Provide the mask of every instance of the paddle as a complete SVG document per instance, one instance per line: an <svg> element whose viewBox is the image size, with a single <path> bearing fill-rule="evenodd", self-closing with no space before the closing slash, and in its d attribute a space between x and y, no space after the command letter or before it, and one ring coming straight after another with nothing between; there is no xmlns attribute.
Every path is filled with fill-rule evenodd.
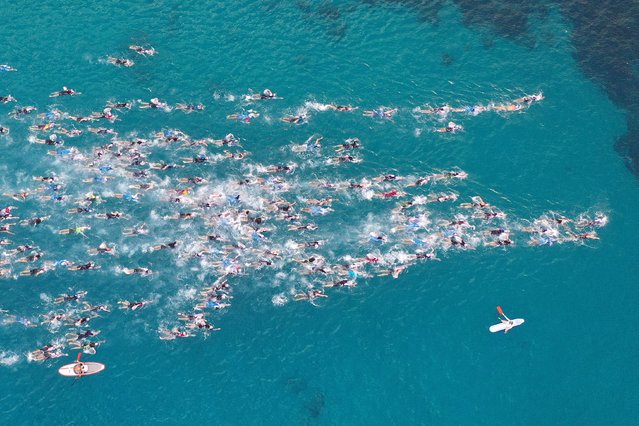
<svg viewBox="0 0 639 426"><path fill-rule="evenodd" d="M497 310L499 314L506 318L509 322L510 320L504 313L501 307L499 306L497 306Z"/></svg>

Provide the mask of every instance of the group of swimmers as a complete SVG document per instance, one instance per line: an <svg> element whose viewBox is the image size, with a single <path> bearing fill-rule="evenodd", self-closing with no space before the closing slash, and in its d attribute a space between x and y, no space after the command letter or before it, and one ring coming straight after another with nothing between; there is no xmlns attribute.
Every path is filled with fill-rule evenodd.
<svg viewBox="0 0 639 426"><path fill-rule="evenodd" d="M109 56L106 61L107 63L118 66L127 67L131 67L135 65L135 62L131 59L123 57ZM158 52L152 47L145 47L137 45L130 45L129 49L143 56L154 56Z"/></svg>
<svg viewBox="0 0 639 426"><path fill-rule="evenodd" d="M461 107L453 107L446 105L436 107L416 108L412 111L416 113L435 116L441 121L446 120L451 113L476 116L484 112L491 111L504 113L520 111L544 99L542 92L536 94L524 96L505 103L490 103L486 106L482 105L469 105ZM283 116L280 121L290 124L303 124L309 121L309 109L320 111L327 111L350 112L359 108L351 105L325 104L314 102L307 102L305 108L300 109L296 114ZM381 119L391 119L399 112L399 108L390 108L382 106L375 109L365 110L362 116ZM260 117L260 113L253 109L247 109L238 113L234 113L227 116L228 120L234 120L249 124L252 119ZM262 93L245 95L241 98L249 103L260 100L269 99L282 99L269 89L265 89ZM445 126L433 128L433 132L446 133L456 133L464 130L463 126L450 120Z"/></svg>
<svg viewBox="0 0 639 426"><path fill-rule="evenodd" d="M93 354L104 341L92 324L115 306L131 315L142 315L160 304L160 298L152 295L152 282L159 276L188 295L171 305L175 314L159 323L158 334L161 340L174 340L218 331L212 320L231 306L234 286L241 285L246 274L260 274L285 290L272 300L278 305L289 299L316 304L334 291L350 289L373 277L397 277L417 262L439 260L446 251L513 246L518 236L527 234L529 245L546 245L597 239L596 229L607 224L605 214L571 219L551 213L529 222L513 219L478 195L464 196L451 188L469 175L457 168L421 174L398 175L385 170L358 178L340 178L340 167L359 169L366 143L355 137L336 141L318 134L289 145L291 158L263 165L244 146L250 143L230 133L213 137L195 137L180 129L164 128L146 135L123 135L116 125L135 104L142 109L203 111L203 104L178 104L172 107L155 96L149 102L135 101L107 102L102 110L78 116L56 108L36 115L36 107L19 107L11 113L28 125L32 142L43 158L52 159L47 174L33 176L30 186L3 190L6 201L0 209L1 257L0 277L30 279L44 275L66 279L71 274L113 274L142 284L125 297L94 306L85 301L89 288L69 294L61 294L47 303L39 319L4 313L3 325L43 326L58 338L30 353L29 359L40 361L65 355L66 346ZM477 114L484 111L513 111L543 99L539 94L499 106L464 108L442 107L419 111L443 118L455 113ZM354 200L369 206L376 221L370 225L362 212L351 217L350 223L341 224L337 232L326 227L325 217L339 213L340 207L351 208ZM280 99L275 92L268 89L244 96L247 103ZM373 118L389 119L399 112L397 108L379 108L362 113ZM70 240L83 252L40 248ZM81 94L64 86L50 95L62 103L64 97ZM228 118L248 122L260 114L251 109ZM357 110L354 106L330 104L316 109L345 112ZM287 123L298 124L308 119L303 113L285 117ZM131 46L135 52L150 56L157 53L149 48ZM175 278L177 269L192 278L183 284ZM463 129L452 121L441 132L456 132ZM2 103L16 102L11 95L0 98ZM175 266L168 277L165 264Z"/></svg>

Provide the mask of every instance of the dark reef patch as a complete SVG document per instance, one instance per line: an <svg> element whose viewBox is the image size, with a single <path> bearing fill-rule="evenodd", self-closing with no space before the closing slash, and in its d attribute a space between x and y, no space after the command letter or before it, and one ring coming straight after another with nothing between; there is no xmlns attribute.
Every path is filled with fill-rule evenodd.
<svg viewBox="0 0 639 426"><path fill-rule="evenodd" d="M463 22L467 25L488 28L497 35L509 38L532 49L536 41L530 30L529 23L532 17L546 17L551 7L558 7L563 16L573 25L572 41L575 51L575 59L586 76L602 86L612 101L627 112L627 133L617 141L615 147L634 174L639 175L639 38L633 32L639 28L639 2L630 2L619 0L540 0L536 1L522 0L483 0L453 0L463 15ZM389 4L401 4L414 9L420 20L436 23L439 10L445 3L440 0L361 0L366 4L372 5ZM485 46L490 47L492 43L486 39Z"/></svg>

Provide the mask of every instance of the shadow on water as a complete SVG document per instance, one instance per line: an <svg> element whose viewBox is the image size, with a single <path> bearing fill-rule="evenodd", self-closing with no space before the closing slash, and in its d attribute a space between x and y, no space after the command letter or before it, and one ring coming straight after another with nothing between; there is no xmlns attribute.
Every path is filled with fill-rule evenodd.
<svg viewBox="0 0 639 426"><path fill-rule="evenodd" d="M573 27L572 37L575 59L586 76L602 86L612 101L627 112L627 133L616 142L616 149L633 173L639 176L639 37L634 36L634 29L639 28L639 2L629 2L618 0L542 0L534 2L526 0L487 0L483 1L469 0L453 0L455 4L459 7L466 25L478 25L489 28L497 35L506 37L531 48L535 46L535 38L529 27L530 17L543 18L547 16L551 7L558 7L564 17L570 21ZM421 20L431 23L437 23L437 14L446 3L440 0L361 0L365 5L400 4L413 8ZM493 44L491 39L483 44L488 48Z"/></svg>
<svg viewBox="0 0 639 426"><path fill-rule="evenodd" d="M319 388L308 385L310 384L304 378L298 377L290 377L285 380L284 386L287 392L300 402L303 414L309 422L313 422L320 417L324 409L326 403L324 394Z"/></svg>
<svg viewBox="0 0 639 426"><path fill-rule="evenodd" d="M311 21L316 21L324 30L328 38L333 42L338 42L342 40L346 34L348 27L347 22L339 8L330 0L326 0L319 2L314 2L306 0L299 0L295 3L305 19Z"/></svg>

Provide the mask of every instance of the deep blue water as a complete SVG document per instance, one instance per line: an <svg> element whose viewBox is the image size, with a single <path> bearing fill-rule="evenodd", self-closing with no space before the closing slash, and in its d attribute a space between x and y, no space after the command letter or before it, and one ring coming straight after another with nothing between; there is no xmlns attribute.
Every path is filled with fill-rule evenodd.
<svg viewBox="0 0 639 426"><path fill-rule="evenodd" d="M12 241L37 243L52 261L61 258L87 262L86 250L105 240L117 244L119 256L94 258L102 270L73 273L59 270L36 278L2 279L0 307L31 318L53 309L50 296L85 289L92 304L151 298L157 303L137 312L115 311L93 321L106 341L90 359L106 363L106 372L72 383L55 372L72 357L29 363L24 355L65 333L13 324L0 327L0 349L7 365L0 366L0 411L4 424L156 423L265 424L630 424L637 416L639 375L634 365L639 349L633 330L639 293L635 284L638 192L635 179L613 146L627 132L627 114L583 70L574 54L574 24L554 6L529 18L528 32L536 41L530 44L469 21L463 7L434 4L428 8L394 2L234 2L213 6L194 1L123 4L76 2L53 6L29 1L5 7L0 62L14 66L19 72L0 74L0 91L44 112L52 104L69 113L86 115L102 109L106 101L159 98L170 103L201 102L207 107L200 115L134 109L123 113L112 127L144 137L162 128L178 128L194 137L221 137L232 131L251 154L245 166L230 162L199 171L210 177L212 190L224 191L228 180L244 175L252 164L301 163L290 179L300 186L290 199L308 195L307 183L319 177L344 180L389 173L417 176L458 167L469 173L467 181L436 189L458 191L461 202L478 193L520 224L552 211L571 217L604 211L611 223L598 231L602 240L531 248L521 233L514 248L440 252L441 262L417 263L396 279L384 276L361 281L354 289L334 289L316 306L303 302L274 306L272 296L302 288L302 278L288 266L272 273L260 271L233 278L233 307L210 317L222 330L208 336L167 342L159 340L157 330L193 303L187 291L215 280L215 272L167 253L145 253L148 246L178 238L191 244L200 229L157 219L172 211L158 194L134 206L110 199L105 208L120 209L151 226L155 234L131 242L119 234L135 221L114 224L63 214L74 203L8 202L21 218L50 213L52 220L35 229L16 226ZM0 105L0 124L11 128L10 136L0 136L1 191L9 194L37 186L31 177L54 171L64 178L72 195L103 189L80 182L88 173L81 165L46 156L47 147L28 142L30 120L18 121L6 116L16 105ZM331 241L327 253L363 255L373 250L360 242L370 229L389 229L384 209L393 204L352 196L343 196L335 213L318 219L320 237ZM413 113L417 106L503 102L541 90L547 99L519 113L454 118L466 131L452 135L431 132L442 123ZM361 164L328 167L290 152L290 144L304 142L312 133L325 136L324 154L347 137L360 137L364 146ZM262 114L249 125L228 121L226 115L243 110L241 94L270 87L285 99L251 105ZM352 104L361 107L356 113L311 112L308 124L290 127L278 119L298 111L308 102ZM489 333L497 304L527 323L503 336ZM382 105L400 109L393 120L371 120L360 113ZM63 238L54 231L82 223L94 226L87 238ZM86 152L108 138L88 134L65 143ZM116 267L147 266L158 273L152 278L125 277ZM154 150L155 159L178 161L192 151L177 149ZM131 57L137 64L128 70L103 63L108 55ZM131 43L152 45L160 53L150 59L127 50ZM79 97L51 99L47 95L65 85L84 93ZM127 180L108 185L107 193L127 190Z"/></svg>

